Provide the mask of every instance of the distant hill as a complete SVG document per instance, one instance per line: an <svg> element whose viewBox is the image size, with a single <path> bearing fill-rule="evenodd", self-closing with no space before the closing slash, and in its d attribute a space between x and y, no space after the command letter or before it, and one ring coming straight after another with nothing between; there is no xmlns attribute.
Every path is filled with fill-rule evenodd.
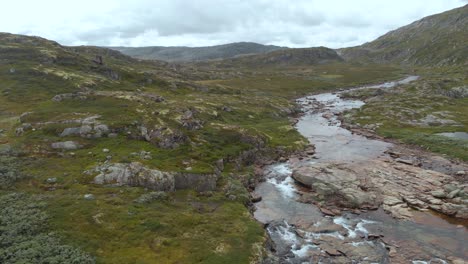
<svg viewBox="0 0 468 264"><path fill-rule="evenodd" d="M245 55L260 54L283 49L287 49L284 47L269 45L265 45L249 42L240 42L238 43L233 43L229 44L205 47L164 47L160 46L148 47L109 47L112 49L117 50L129 56L141 59L162 60L172 62L189 62L210 60L231 58Z"/></svg>
<svg viewBox="0 0 468 264"><path fill-rule="evenodd" d="M371 42L355 47L341 49L337 52L347 60L357 60L381 63L399 63L417 65L429 65L433 66L448 65L466 65L468 60L468 5L442 13L426 17L422 19L388 33Z"/></svg>
<svg viewBox="0 0 468 264"><path fill-rule="evenodd" d="M199 65L215 65L218 67L278 67L299 66L323 64L343 61L336 51L332 49L324 47L316 47L314 48L295 48L273 51L268 53L239 57L238 58L226 59L214 62L200 62Z"/></svg>

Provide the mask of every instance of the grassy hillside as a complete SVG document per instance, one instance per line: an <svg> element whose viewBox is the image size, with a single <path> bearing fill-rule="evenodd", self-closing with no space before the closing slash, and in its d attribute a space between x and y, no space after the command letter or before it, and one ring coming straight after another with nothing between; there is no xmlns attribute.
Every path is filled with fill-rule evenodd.
<svg viewBox="0 0 468 264"><path fill-rule="evenodd" d="M371 42L355 47L343 49L339 50L340 55L349 60L368 61L380 63L398 63L414 65L438 66L461 65L467 65L468 61L468 19L468 5L442 13L426 17L408 25L388 33Z"/></svg>

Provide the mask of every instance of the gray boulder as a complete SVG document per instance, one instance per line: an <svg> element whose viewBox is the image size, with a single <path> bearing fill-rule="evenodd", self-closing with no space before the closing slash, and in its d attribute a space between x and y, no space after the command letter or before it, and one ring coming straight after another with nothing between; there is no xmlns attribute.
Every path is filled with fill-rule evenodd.
<svg viewBox="0 0 468 264"><path fill-rule="evenodd" d="M80 133L80 127L74 127L70 128L65 128L63 132L60 135L60 137L64 137L71 136L79 135Z"/></svg>
<svg viewBox="0 0 468 264"><path fill-rule="evenodd" d="M77 143L73 141L66 141L64 142L56 142L51 144L51 147L54 149L71 150L75 150L81 148L81 146Z"/></svg>

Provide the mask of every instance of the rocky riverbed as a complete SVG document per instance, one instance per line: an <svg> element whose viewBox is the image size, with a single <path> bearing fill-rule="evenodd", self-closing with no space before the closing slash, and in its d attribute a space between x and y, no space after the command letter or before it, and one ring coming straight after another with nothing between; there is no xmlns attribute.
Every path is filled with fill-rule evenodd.
<svg viewBox="0 0 468 264"><path fill-rule="evenodd" d="M287 161L264 167L265 182L259 183L253 195L262 198L255 206L254 218L265 224L269 237L270 256L264 263L465 263L468 259L468 246L463 242L468 241L468 189L467 180L468 166L461 163L457 164L442 157L390 143L378 138L370 139L342 127L339 116L343 111L361 107L364 103L358 100L347 100L340 98L340 93L326 93L298 99L305 113L298 121L295 128L315 145L316 152L304 156L292 157ZM390 88L416 80L417 76L411 76L400 81L365 87L370 88Z"/></svg>

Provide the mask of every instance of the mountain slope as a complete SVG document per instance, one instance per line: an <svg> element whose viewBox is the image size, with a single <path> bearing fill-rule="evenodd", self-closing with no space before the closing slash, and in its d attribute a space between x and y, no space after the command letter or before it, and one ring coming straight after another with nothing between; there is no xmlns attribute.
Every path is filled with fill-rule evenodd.
<svg viewBox="0 0 468 264"><path fill-rule="evenodd" d="M416 65L428 65L432 66L443 65L465 65L468 61L468 5L442 13L426 17L410 24L388 33L371 42L355 47L342 49L338 50L339 54L348 60L357 60L381 63L398 63Z"/></svg>
<svg viewBox="0 0 468 264"><path fill-rule="evenodd" d="M229 44L205 47L163 47L159 46L151 47L138 47L134 48L130 47L110 47L134 58L144 59L159 60L174 62L199 61L230 58L244 55L255 54L259 54L281 49L285 49L283 47L268 45L264 45L248 42L240 42L238 43L233 43Z"/></svg>

